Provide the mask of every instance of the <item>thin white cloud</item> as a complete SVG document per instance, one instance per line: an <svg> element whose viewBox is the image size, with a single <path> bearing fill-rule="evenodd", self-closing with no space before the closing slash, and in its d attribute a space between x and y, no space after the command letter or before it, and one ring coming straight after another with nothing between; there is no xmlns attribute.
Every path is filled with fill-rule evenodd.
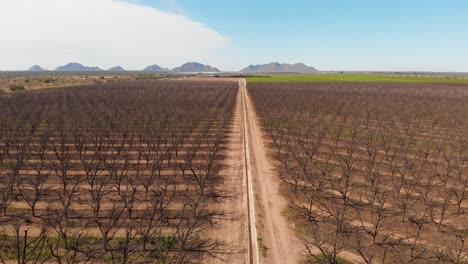
<svg viewBox="0 0 468 264"><path fill-rule="evenodd" d="M223 54L230 44L226 37L204 25L181 15L166 12L153 8L133 3L114 0L0 0L0 69L7 70L25 69L33 64L39 64L47 68L52 69L67 62L80 62L87 65L105 68L120 65L129 69L139 69L155 63L165 67L174 67L186 61L197 61L214 64L223 61Z"/></svg>

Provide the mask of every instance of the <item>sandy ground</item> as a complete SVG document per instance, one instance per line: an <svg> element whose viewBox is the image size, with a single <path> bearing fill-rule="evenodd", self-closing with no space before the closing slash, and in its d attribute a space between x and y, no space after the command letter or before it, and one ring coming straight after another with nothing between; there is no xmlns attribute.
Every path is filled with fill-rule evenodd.
<svg viewBox="0 0 468 264"><path fill-rule="evenodd" d="M302 244L295 236L291 225L287 220L283 213L287 208L289 202L280 193L280 181L274 170L274 168L267 155L267 151L263 137L253 105L249 97L245 96L248 116L248 125L251 160L251 165L256 199L257 213L259 219L261 223L256 223L259 227L258 236L260 241L261 263L299 263L302 259ZM242 91L247 94L245 86Z"/></svg>

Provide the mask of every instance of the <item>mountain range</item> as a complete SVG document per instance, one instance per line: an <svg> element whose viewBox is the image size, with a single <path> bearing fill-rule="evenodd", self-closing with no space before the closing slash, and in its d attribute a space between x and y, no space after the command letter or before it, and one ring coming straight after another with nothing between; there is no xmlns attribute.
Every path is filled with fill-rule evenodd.
<svg viewBox="0 0 468 264"><path fill-rule="evenodd" d="M281 63L275 62L259 65L250 65L239 72L244 73L314 73L318 72L318 70L312 67L306 65L302 63L290 64Z"/></svg>
<svg viewBox="0 0 468 264"><path fill-rule="evenodd" d="M104 71L98 67L93 67L83 66L82 64L76 63L69 63L63 66L59 66L55 71L68 71L83 72L87 72Z"/></svg>
<svg viewBox="0 0 468 264"><path fill-rule="evenodd" d="M316 73L319 71L313 67L308 66L302 63L289 64L285 63L272 62L272 63L256 65L251 65L239 71L241 73ZM155 64L145 68L141 71L148 72L184 73L217 73L222 72L217 68L196 62L188 62L171 70ZM59 67L54 71L65 71L88 72L92 72L105 71L98 67L93 67L85 66L79 63L69 63ZM35 65L27 70L38 72L47 70L38 65ZM117 72L121 72L126 71L123 67L117 66L109 69L106 71Z"/></svg>
<svg viewBox="0 0 468 264"><path fill-rule="evenodd" d="M194 62L188 62L179 67L173 69L172 72L179 73L186 73L203 72L207 72L211 73L220 72L220 70L209 65L204 65L200 63Z"/></svg>

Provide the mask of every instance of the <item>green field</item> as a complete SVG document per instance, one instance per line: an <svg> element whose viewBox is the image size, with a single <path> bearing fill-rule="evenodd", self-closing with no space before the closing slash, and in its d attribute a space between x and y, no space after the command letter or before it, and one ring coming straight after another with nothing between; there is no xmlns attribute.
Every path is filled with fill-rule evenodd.
<svg viewBox="0 0 468 264"><path fill-rule="evenodd" d="M382 82L427 83L455 83L468 84L468 77L451 77L429 76L401 76L389 75L367 74L306 74L284 75L278 74L276 75L258 77L248 77L247 81L251 83L276 82Z"/></svg>

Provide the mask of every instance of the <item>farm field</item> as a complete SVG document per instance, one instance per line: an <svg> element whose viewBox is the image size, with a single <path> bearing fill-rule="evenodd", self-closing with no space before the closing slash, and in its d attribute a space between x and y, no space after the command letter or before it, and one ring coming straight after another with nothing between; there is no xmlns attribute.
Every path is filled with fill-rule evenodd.
<svg viewBox="0 0 468 264"><path fill-rule="evenodd" d="M258 79L249 80L248 90L266 137L266 143L274 160L275 170L282 182L283 196L289 200L288 211L283 214L294 223L296 234L304 246L308 263L465 263L468 259L468 246L465 242L468 231L468 204L467 200L468 176L468 86L451 84L340 82L295 82L255 83ZM288 76L274 76L275 80L287 81Z"/></svg>
<svg viewBox="0 0 468 264"><path fill-rule="evenodd" d="M90 85L63 89L22 92L0 96L0 262L47 263L183 263L216 262L243 263L245 256L244 208L242 168L240 120L241 112L237 80L230 80L205 82L201 80L196 82L178 81L137 81Z"/></svg>
<svg viewBox="0 0 468 264"><path fill-rule="evenodd" d="M163 73L149 73L136 71L134 72L124 72L120 73L112 72L0 72L0 94L5 93L11 93L17 91L26 91L44 89L49 89L98 84L119 82L137 80L150 80L165 79L169 77L173 79L182 77L185 75L175 76Z"/></svg>
<svg viewBox="0 0 468 264"><path fill-rule="evenodd" d="M465 76L416 76L394 75L365 74L347 74L278 74L252 77L248 77L247 80L250 83L259 83L282 82L386 82L409 83L451 83L468 84L468 78Z"/></svg>
<svg viewBox="0 0 468 264"><path fill-rule="evenodd" d="M468 230L468 138L468 85L451 83L349 82L283 82L255 83L235 78L212 78L201 76L162 80L139 80L89 84L76 87L19 91L0 95L0 263L84 263L373 263L463 263L468 261L468 247L465 241Z"/></svg>

